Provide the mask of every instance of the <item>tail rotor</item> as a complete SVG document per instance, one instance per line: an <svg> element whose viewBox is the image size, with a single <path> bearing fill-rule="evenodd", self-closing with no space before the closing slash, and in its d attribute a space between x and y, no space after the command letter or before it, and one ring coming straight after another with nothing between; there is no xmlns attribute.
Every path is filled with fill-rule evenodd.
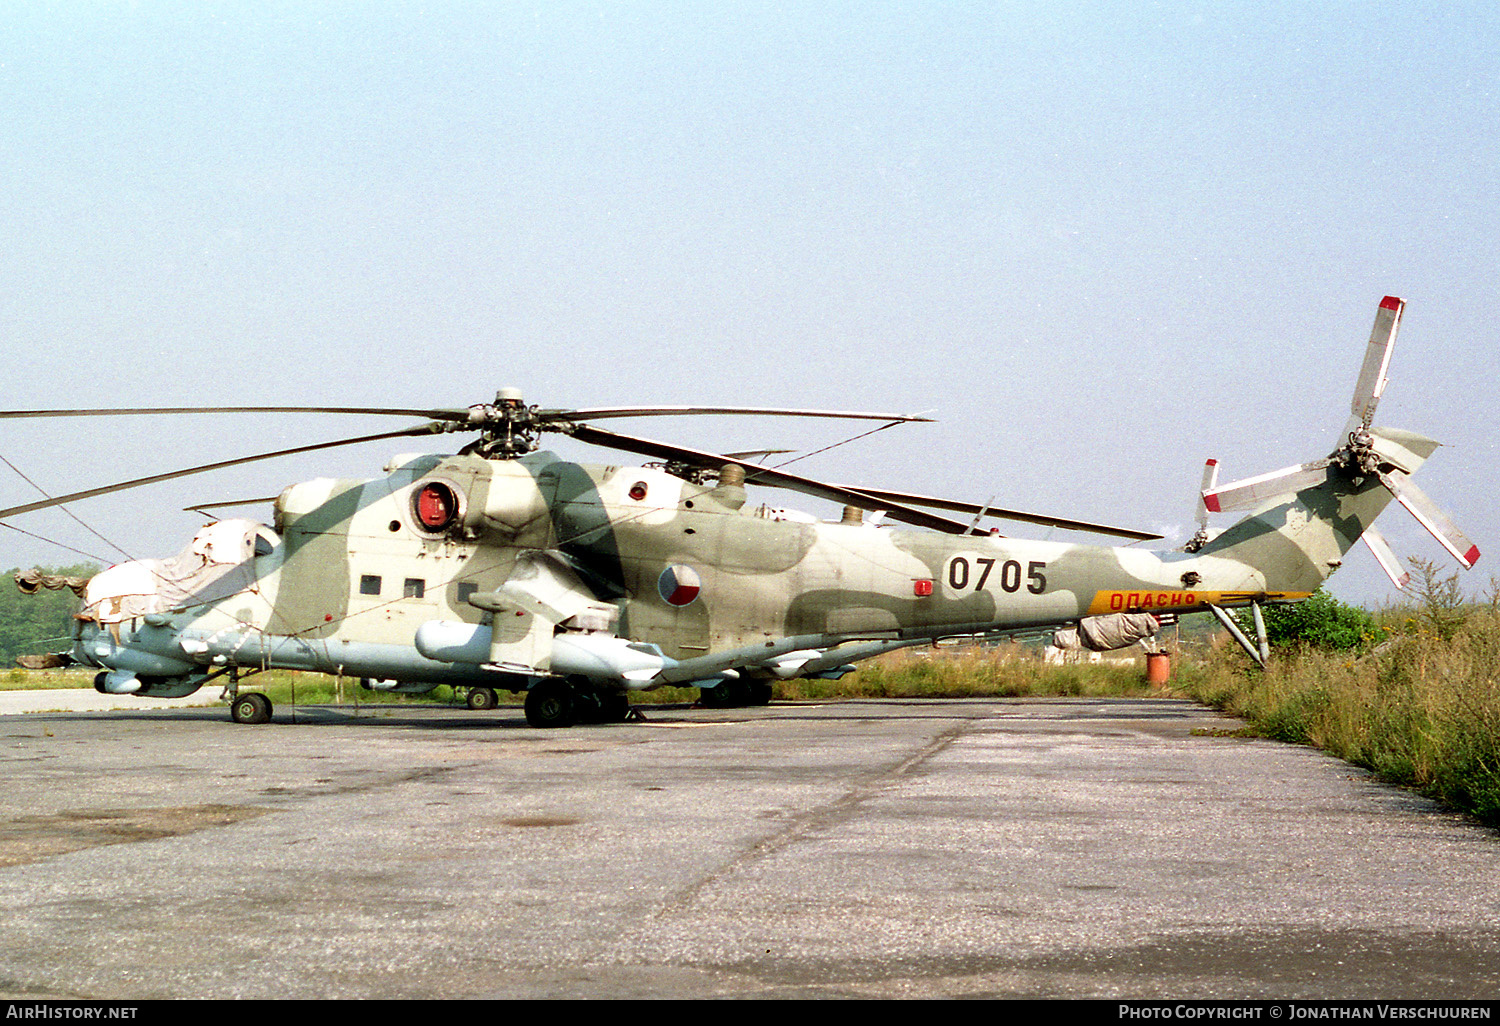
<svg viewBox="0 0 1500 1026"><path fill-rule="evenodd" d="M1205 463L1200 490L1195 502L1195 516L1197 524L1197 531L1184 547L1185 552L1196 552L1210 540L1209 525L1209 509L1205 501L1205 496L1213 491L1217 483L1218 469L1218 460L1209 457Z"/></svg>
<svg viewBox="0 0 1500 1026"><path fill-rule="evenodd" d="M1351 414L1334 452L1325 458L1220 486L1207 482L1201 493L1203 509L1216 512L1255 507L1287 495L1323 485L1337 477L1351 480L1356 485L1373 476L1465 569L1472 568L1480 554L1479 549L1435 503L1413 483L1410 477L1438 444L1415 434L1371 426L1378 403L1388 381L1387 373L1405 302L1389 295L1381 300L1351 403ZM1377 532L1367 528L1362 535L1383 569L1399 589L1405 586L1408 576L1401 570L1392 549Z"/></svg>

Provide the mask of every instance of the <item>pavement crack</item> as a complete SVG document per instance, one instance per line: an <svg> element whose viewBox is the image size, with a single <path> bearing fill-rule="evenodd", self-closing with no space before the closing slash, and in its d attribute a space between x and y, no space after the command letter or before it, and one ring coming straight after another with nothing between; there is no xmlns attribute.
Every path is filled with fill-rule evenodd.
<svg viewBox="0 0 1500 1026"><path fill-rule="evenodd" d="M381 792L407 784L431 781L462 768L458 765L440 765L412 769L402 772L385 775L373 780L363 780L353 783L322 782L309 785L284 786L280 785L269 785L261 789L260 795L271 798L298 798L338 796Z"/></svg>
<svg viewBox="0 0 1500 1026"><path fill-rule="evenodd" d="M858 806L875 794L899 782L973 728L975 720L965 719L933 737L919 749L896 762L876 769L832 801L798 813L787 819L781 829L761 839L713 872L704 876L665 899L658 907L657 914L665 914L685 908L695 903L702 892L718 882L743 872L748 866L771 857L793 845L813 831L848 820Z"/></svg>

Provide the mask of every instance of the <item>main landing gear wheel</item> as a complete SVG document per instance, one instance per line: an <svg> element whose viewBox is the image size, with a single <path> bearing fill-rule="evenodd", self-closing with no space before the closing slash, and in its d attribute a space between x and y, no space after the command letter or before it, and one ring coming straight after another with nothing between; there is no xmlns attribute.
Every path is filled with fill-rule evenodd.
<svg viewBox="0 0 1500 1026"><path fill-rule="evenodd" d="M607 690L600 693L601 700L600 721L605 723L618 722L623 722L629 717L631 708L629 696L625 691L613 690Z"/></svg>
<svg viewBox="0 0 1500 1026"><path fill-rule="evenodd" d="M708 708L732 708L746 704L747 690L745 683L738 679L727 679L712 687L705 687L700 690L699 705Z"/></svg>
<svg viewBox="0 0 1500 1026"><path fill-rule="evenodd" d="M574 707L572 689L564 682L557 680L543 680L528 691L525 701L525 713L528 724L538 728L570 727L574 721Z"/></svg>
<svg viewBox="0 0 1500 1026"><path fill-rule="evenodd" d="M270 722L273 708L271 701L263 693L249 692L238 696L231 704L230 710L232 720L237 723L256 724Z"/></svg>
<svg viewBox="0 0 1500 1026"><path fill-rule="evenodd" d="M498 701L498 696L494 689L486 687L474 687L469 689L466 702L468 708L477 711L490 710L496 708Z"/></svg>
<svg viewBox="0 0 1500 1026"><path fill-rule="evenodd" d="M725 680L712 688L701 688L699 703L704 708L735 708L768 704L773 696L772 684L768 681L753 679L748 680L742 678Z"/></svg>

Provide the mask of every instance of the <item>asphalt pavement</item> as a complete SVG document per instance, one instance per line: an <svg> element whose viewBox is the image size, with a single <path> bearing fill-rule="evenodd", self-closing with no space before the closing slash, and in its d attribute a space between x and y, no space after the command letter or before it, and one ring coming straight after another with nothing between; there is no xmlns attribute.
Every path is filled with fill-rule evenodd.
<svg viewBox="0 0 1500 1026"><path fill-rule="evenodd" d="M647 721L546 732L527 727L519 710L279 708L270 725L235 726L222 708L39 713L0 718L0 995L15 998L320 997L693 997L1493 998L1500 990L1500 880L1496 834L1310 749L1230 736L1237 723L1187 701L1055 699L778 704L753 710L649 709Z"/></svg>

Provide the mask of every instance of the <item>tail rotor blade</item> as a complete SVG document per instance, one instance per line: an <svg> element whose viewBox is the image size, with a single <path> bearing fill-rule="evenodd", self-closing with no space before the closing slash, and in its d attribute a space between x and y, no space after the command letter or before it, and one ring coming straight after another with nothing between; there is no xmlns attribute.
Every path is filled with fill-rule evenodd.
<svg viewBox="0 0 1500 1026"><path fill-rule="evenodd" d="M1209 458L1205 463L1200 491L1196 504L1196 520L1200 530L1207 531L1209 512L1204 496L1216 490L1218 474L1218 463L1217 459Z"/></svg>
<svg viewBox="0 0 1500 1026"><path fill-rule="evenodd" d="M1379 472L1378 479L1418 521L1430 533L1467 569L1472 568L1480 556L1480 551L1441 509L1405 475L1398 472Z"/></svg>
<svg viewBox="0 0 1500 1026"><path fill-rule="evenodd" d="M1292 493L1321 484L1328 479L1330 461L1326 459L1282 469L1215 488L1208 488L1201 493L1203 504L1209 512L1219 512L1250 507L1284 494Z"/></svg>
<svg viewBox="0 0 1500 1026"><path fill-rule="evenodd" d="M1375 528L1371 527L1366 529L1361 537L1374 556L1377 562L1398 590L1405 590L1411 575L1402 569L1394 552L1383 536Z"/></svg>
<svg viewBox="0 0 1500 1026"><path fill-rule="evenodd" d="M1377 404L1387 382L1386 374L1405 303L1397 297L1387 296L1380 303L1364 361L1356 386L1351 405L1351 415L1366 428L1371 424Z"/></svg>

